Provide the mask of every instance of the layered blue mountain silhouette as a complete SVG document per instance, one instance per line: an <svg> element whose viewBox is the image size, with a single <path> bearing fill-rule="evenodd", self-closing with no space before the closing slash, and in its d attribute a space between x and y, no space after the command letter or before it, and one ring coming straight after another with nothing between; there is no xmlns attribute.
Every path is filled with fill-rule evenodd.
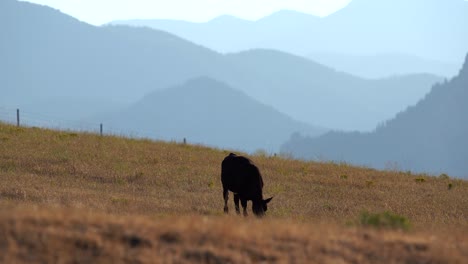
<svg viewBox="0 0 468 264"><path fill-rule="evenodd" d="M106 111L98 121L107 121L106 125L134 131L155 139L177 139L186 138L191 142L252 151L260 148L273 151L294 131L300 132L305 138L296 136L283 148L301 157L343 160L383 168L387 162L397 162L402 169L440 171L461 175L467 171L463 161L467 155L463 139L466 134L466 109L461 103L466 97L466 66L459 76L431 90L431 85L443 78L426 74L418 74L371 80L336 71L306 58L279 51L259 49L229 54L221 54L168 33L152 29L121 26L94 27L47 7L10 0L2 0L0 4L0 31L3 37L0 43L0 104L41 113L46 112L69 119L79 119ZM346 130L372 130L384 120L388 120L410 105L414 105L430 91L424 100L371 133L358 134L332 133L311 140L328 128ZM216 23L238 23L237 18L223 17Z"/></svg>
<svg viewBox="0 0 468 264"><path fill-rule="evenodd" d="M269 106L262 104L238 90L234 89L223 83L207 77L200 77L188 81L180 85L153 92L131 106L105 119L106 124L122 131L131 130L136 127L140 128L139 136L169 140L176 140L180 142L184 137L191 143L197 143L216 147L221 146L225 148L236 149L252 152L262 149L271 153L277 151L282 143L286 141L293 132L300 131L309 135L317 136L324 133L325 129L314 127L294 120Z"/></svg>
<svg viewBox="0 0 468 264"><path fill-rule="evenodd" d="M0 103L32 111L46 111L68 118L83 118L101 111L111 112L118 108L134 103L153 91L167 88L200 76L208 76L243 92L262 103L273 107L299 121L321 127L349 130L371 130L380 122L389 118L409 105L414 104L429 91L430 85L441 78L430 75L414 75L375 80L367 80L336 71L306 59L281 52L266 50L254 50L237 54L223 55L164 32L145 28L136 28L121 26L93 27L50 8L23 2L5 0L0 3L0 26L7 36L0 44L0 63L2 95Z"/></svg>
<svg viewBox="0 0 468 264"><path fill-rule="evenodd" d="M400 113L371 133L354 133L332 132L317 138L304 137L296 133L282 148L282 151L290 153L297 157L308 159L341 161L380 168L388 168L421 172L442 173L468 178L468 142L466 138L468 134L468 106L466 102L468 98L468 57L467 55L464 66L456 77L447 82L435 85L427 96L415 105Z"/></svg>
<svg viewBox="0 0 468 264"><path fill-rule="evenodd" d="M221 52L234 52L254 48L266 48L280 50L298 55L305 56L312 54L314 59L319 59L327 54L346 55L342 60L319 60L331 67L365 77L379 77L402 73L428 72L449 77L453 76L461 65L464 54L468 45L468 2L463 0L352 0L348 6L326 17L321 18L292 11L281 11L256 21L247 21L230 17L221 17L205 23L197 23L163 20L138 20L116 21L111 23L153 27L170 32L199 44ZM386 69L378 66L388 58L386 54L398 54L389 63L402 56L401 69ZM355 57L377 57L375 66L380 68L378 72L367 67L360 67L356 60L349 60ZM355 68L346 65L354 61ZM421 68L421 63L430 61Z"/></svg>
<svg viewBox="0 0 468 264"><path fill-rule="evenodd" d="M306 57L312 60L320 63L324 65L328 65L345 72L368 78L381 78L384 76L390 76L401 75L420 72L438 74L448 78L453 77L458 73L461 63L453 63L427 59L409 54L393 53L384 53L368 55L353 55L340 53L322 52L317 52L306 55Z"/></svg>
<svg viewBox="0 0 468 264"><path fill-rule="evenodd" d="M374 80L367 80L333 70L298 56L271 50L253 50L225 56L230 62L243 72L229 82L234 87L239 87L254 97L299 120L331 129L369 131L374 129L379 123L392 117L397 113L408 106L414 104L428 92L432 84L440 79L431 75L423 74L418 74Z"/></svg>

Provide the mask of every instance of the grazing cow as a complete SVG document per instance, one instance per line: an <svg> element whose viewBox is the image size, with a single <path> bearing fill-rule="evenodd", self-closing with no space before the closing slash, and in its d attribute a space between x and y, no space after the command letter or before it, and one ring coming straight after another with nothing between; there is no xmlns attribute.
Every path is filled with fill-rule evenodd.
<svg viewBox="0 0 468 264"><path fill-rule="evenodd" d="M225 204L223 212L228 213L229 210L227 204L229 191L234 192L234 201L237 214L240 214L239 205L239 199L242 205L244 216L247 216L247 201L252 200L252 212L259 217L264 215L267 210L267 204L271 201L273 197L263 200L262 187L263 189L263 182L262 177L257 167L253 163L252 161L245 157L231 153L222 161L221 172L221 179L223 187L223 195Z"/></svg>

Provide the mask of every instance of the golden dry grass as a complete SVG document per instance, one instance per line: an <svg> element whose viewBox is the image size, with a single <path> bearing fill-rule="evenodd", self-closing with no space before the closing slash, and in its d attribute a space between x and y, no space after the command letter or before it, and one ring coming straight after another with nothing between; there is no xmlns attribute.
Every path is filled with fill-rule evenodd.
<svg viewBox="0 0 468 264"><path fill-rule="evenodd" d="M424 234L405 235L396 231L369 230L357 228L346 228L328 224L299 224L293 221L271 219L267 220L245 219L241 221L232 217L217 217L189 216L161 218L156 221L140 217L123 217L112 215L91 214L68 209L52 210L12 210L10 215L0 214L0 249L5 254L0 254L0 261L4 263L464 263L467 257L465 240L459 239L457 235L447 237Z"/></svg>
<svg viewBox="0 0 468 264"><path fill-rule="evenodd" d="M21 128L0 124L0 233L6 239L0 241L0 252L6 252L3 261L28 263L27 257L36 257L39 262L75 261L122 262L204 262L208 263L227 262L292 262L301 263L307 260L325 263L462 263L468 261L468 182L448 178L369 169L340 164L304 162L275 157L255 156L251 157L261 170L265 184L264 190L265 196L275 195L266 217L260 221L233 216L233 206L230 200L231 217L222 216L223 205L220 178L220 162L230 152L197 146L120 138L70 132L61 132L31 128ZM412 227L409 232L361 228L353 225L364 210L371 212L389 211L409 218ZM131 243L122 238L127 231L136 235L146 247L132 248ZM184 242L166 243L158 238L163 231L172 232ZM76 230L75 225L83 227L85 231ZM205 243L197 243L204 237L208 237Z"/></svg>

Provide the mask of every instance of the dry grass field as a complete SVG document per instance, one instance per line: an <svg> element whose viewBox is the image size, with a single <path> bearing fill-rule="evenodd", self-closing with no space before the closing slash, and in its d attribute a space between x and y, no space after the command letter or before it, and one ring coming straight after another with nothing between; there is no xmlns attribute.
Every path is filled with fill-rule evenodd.
<svg viewBox="0 0 468 264"><path fill-rule="evenodd" d="M264 219L240 217L234 214L232 199L229 204L232 213L224 217L220 173L221 160L230 152L198 146L130 139L81 133L52 131L34 128L20 128L0 123L0 263L276 263L468 263L468 182L443 176L414 175L408 172L380 171L341 164L305 162L276 157L250 156L261 170L265 183L264 196L275 196ZM410 222L392 228L386 223L371 222L362 223L364 212L383 215L386 210Z"/></svg>

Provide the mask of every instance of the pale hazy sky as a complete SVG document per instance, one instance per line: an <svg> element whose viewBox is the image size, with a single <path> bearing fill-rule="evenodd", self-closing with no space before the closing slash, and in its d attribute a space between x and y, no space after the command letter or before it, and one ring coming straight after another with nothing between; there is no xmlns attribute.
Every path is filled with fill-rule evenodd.
<svg viewBox="0 0 468 264"><path fill-rule="evenodd" d="M255 20L270 14L276 11L284 9L293 10L320 16L328 15L348 4L352 0L163 0L51 0L26 0L26 1L50 6L85 22L96 25L100 25L118 19L152 18L167 19L176 19L200 22L205 22L217 16L225 14L233 15L244 19Z"/></svg>

